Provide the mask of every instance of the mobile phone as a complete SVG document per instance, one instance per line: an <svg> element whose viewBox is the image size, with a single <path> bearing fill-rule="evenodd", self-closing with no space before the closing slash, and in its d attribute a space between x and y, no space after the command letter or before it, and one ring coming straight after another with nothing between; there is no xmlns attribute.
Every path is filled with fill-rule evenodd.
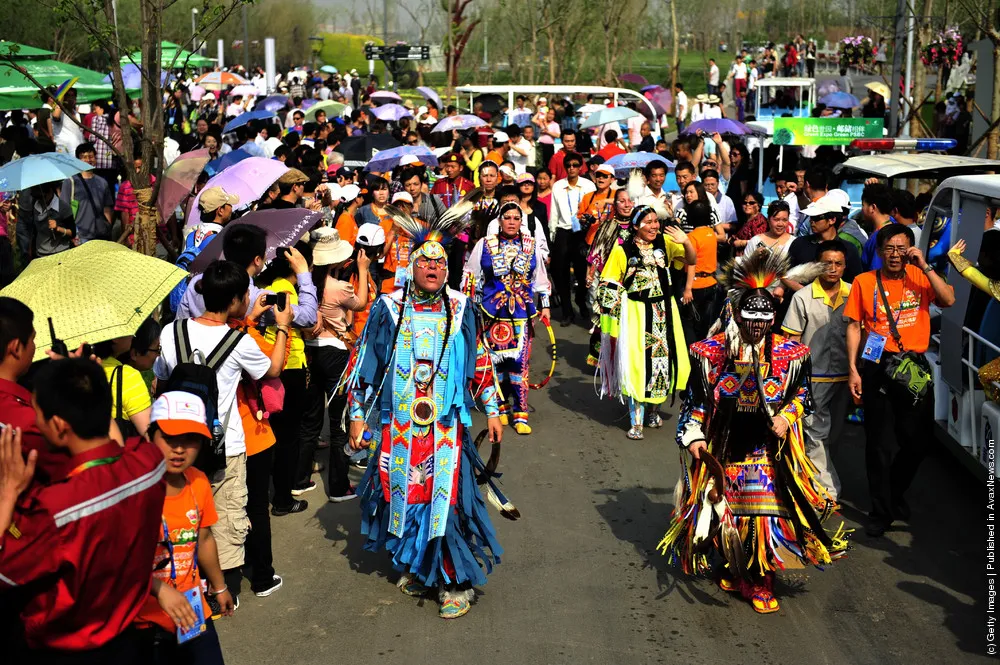
<svg viewBox="0 0 1000 665"><path fill-rule="evenodd" d="M64 341L57 338L54 329L53 321L51 317L48 317L48 324L50 332L50 338L51 342L50 347L53 352L65 358L69 356L69 351Z"/></svg>

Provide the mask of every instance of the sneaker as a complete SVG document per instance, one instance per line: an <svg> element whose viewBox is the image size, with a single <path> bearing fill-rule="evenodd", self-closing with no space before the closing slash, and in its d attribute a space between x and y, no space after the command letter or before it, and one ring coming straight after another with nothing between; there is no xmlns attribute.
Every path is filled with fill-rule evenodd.
<svg viewBox="0 0 1000 665"><path fill-rule="evenodd" d="M350 487L347 492L341 495L328 497L330 502L339 503L349 501L357 498L356 488Z"/></svg>
<svg viewBox="0 0 1000 665"><path fill-rule="evenodd" d="M353 459L350 462L351 466L358 469L362 470L366 470L368 466L368 460L366 456L365 458Z"/></svg>
<svg viewBox="0 0 1000 665"><path fill-rule="evenodd" d="M275 574L270 585L260 590L254 590L254 594L258 597L267 597L280 589L283 584L283 580L279 575Z"/></svg>
<svg viewBox="0 0 1000 665"><path fill-rule="evenodd" d="M288 509L280 509L272 506L271 515L277 517L284 516L289 514L302 512L309 506L306 500L295 500Z"/></svg>
<svg viewBox="0 0 1000 665"><path fill-rule="evenodd" d="M315 481L310 480L306 483L298 486L291 490L291 496L300 496L310 491L314 490L317 486Z"/></svg>

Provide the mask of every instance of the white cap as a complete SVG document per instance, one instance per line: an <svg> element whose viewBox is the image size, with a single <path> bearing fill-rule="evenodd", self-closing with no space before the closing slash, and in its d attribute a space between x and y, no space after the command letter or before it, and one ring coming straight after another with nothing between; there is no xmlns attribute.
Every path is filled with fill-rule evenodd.
<svg viewBox="0 0 1000 665"><path fill-rule="evenodd" d="M184 391L172 391L163 394L154 401L150 414L150 423L157 423L158 428L169 436L180 436L186 434L196 434L208 438L212 436L207 425L207 415L204 403L200 397Z"/></svg>
<svg viewBox="0 0 1000 665"><path fill-rule="evenodd" d="M538 102L539 104L543 104L547 103L547 98L543 96L538 98Z"/></svg>
<svg viewBox="0 0 1000 665"><path fill-rule="evenodd" d="M326 187L330 194L332 201L339 201L342 197L342 188L338 184L334 182L326 183Z"/></svg>
<svg viewBox="0 0 1000 665"><path fill-rule="evenodd" d="M358 228L356 239L356 244L370 247L384 244L386 239L384 231L379 224L365 223Z"/></svg>
<svg viewBox="0 0 1000 665"><path fill-rule="evenodd" d="M516 173L514 171L509 165L504 165L499 167L499 172L509 177L514 178L516 177Z"/></svg>
<svg viewBox="0 0 1000 665"><path fill-rule="evenodd" d="M392 196L391 203L394 204L401 201L413 204L414 202L410 194L406 192L398 192Z"/></svg>
<svg viewBox="0 0 1000 665"><path fill-rule="evenodd" d="M828 193L810 204L801 211L805 216L817 216L832 213L842 214L844 210L842 203L842 197L835 194L831 197L832 191ZM842 193L842 190L833 190Z"/></svg>
<svg viewBox="0 0 1000 665"><path fill-rule="evenodd" d="M850 197L843 189L833 189L828 191L825 197L829 197L834 201L840 204L843 210L847 210L851 208L851 202Z"/></svg>
<svg viewBox="0 0 1000 665"><path fill-rule="evenodd" d="M417 110L417 115L419 116L428 113L428 107L424 105L421 105Z"/></svg>
<svg viewBox="0 0 1000 665"><path fill-rule="evenodd" d="M207 92L203 95L202 99L205 100L216 100L216 95L212 92Z"/></svg>
<svg viewBox="0 0 1000 665"><path fill-rule="evenodd" d="M404 166L412 164L420 163L419 159L416 155L409 154L402 156L399 162L399 166Z"/></svg>
<svg viewBox="0 0 1000 665"><path fill-rule="evenodd" d="M340 188L340 199L349 202L353 201L360 196L361 190L356 184L349 184Z"/></svg>
<svg viewBox="0 0 1000 665"><path fill-rule="evenodd" d="M615 169L611 166L605 163L599 165L593 170L596 172L600 172L609 174L614 177L615 173Z"/></svg>
<svg viewBox="0 0 1000 665"><path fill-rule="evenodd" d="M509 136L505 132L501 131L496 131L492 136L494 142L499 143L504 143L510 141Z"/></svg>

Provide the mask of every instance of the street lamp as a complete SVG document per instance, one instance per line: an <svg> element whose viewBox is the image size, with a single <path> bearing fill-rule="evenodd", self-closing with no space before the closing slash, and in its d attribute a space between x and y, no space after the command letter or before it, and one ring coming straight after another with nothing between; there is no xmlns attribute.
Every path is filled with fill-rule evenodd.
<svg viewBox="0 0 1000 665"><path fill-rule="evenodd" d="M199 12L197 8L192 8L191 12L192 28L192 50L200 51L199 45L196 39L197 33L197 16Z"/></svg>

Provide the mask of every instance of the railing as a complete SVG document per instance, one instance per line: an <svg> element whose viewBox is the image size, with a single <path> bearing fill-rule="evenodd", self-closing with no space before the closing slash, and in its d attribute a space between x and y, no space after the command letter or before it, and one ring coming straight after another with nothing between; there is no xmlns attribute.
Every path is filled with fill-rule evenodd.
<svg viewBox="0 0 1000 665"><path fill-rule="evenodd" d="M1000 347L976 333L967 327L963 327L962 332L968 335L971 341L967 350L967 357L963 358L962 362L967 372L967 384L971 399L969 413L969 418L971 419L972 445L971 451L977 459L981 459L980 443L978 434L979 430L979 419L976 406L975 393L975 384L980 367L973 362L976 356L976 342L980 343L1000 354ZM1000 382L994 381L994 385L1000 388Z"/></svg>

